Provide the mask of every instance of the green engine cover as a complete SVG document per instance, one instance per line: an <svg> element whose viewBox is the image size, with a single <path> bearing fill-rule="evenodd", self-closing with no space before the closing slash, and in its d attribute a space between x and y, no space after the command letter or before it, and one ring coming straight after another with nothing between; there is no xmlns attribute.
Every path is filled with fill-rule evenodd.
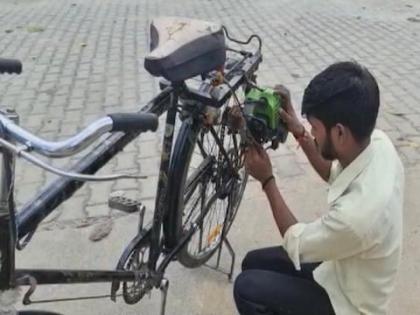
<svg viewBox="0 0 420 315"><path fill-rule="evenodd" d="M279 112L282 105L282 101L280 96L276 94L274 90L270 88L255 88L250 89L245 95L244 110L245 118L246 116L247 125L254 139L261 143L272 141L272 147L274 148L278 147L278 143L284 143L286 140L288 132L281 119Z"/></svg>
<svg viewBox="0 0 420 315"><path fill-rule="evenodd" d="M246 94L246 98L245 102L249 104L255 104L252 108L247 108L247 114L252 114L253 116L265 119L267 125L270 129L275 130L279 123L279 110L281 106L281 98L275 93L273 89L267 88L261 89L253 88Z"/></svg>

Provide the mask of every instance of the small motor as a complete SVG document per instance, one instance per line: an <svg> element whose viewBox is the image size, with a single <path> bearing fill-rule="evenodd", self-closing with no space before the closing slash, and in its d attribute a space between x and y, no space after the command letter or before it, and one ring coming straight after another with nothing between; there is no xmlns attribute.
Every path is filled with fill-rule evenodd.
<svg viewBox="0 0 420 315"><path fill-rule="evenodd" d="M284 123L281 119L279 113L282 103L280 96L276 94L274 90L269 88L263 88L253 87L246 93L245 98L243 111L246 119L247 127L255 141L261 144L265 144L271 141L271 146L273 149L277 149L279 143L283 143L286 141L288 133L287 129Z"/></svg>

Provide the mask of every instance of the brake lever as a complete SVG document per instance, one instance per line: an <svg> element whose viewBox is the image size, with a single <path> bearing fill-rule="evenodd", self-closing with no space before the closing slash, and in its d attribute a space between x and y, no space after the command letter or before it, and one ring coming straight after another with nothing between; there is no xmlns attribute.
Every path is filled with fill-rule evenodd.
<svg viewBox="0 0 420 315"><path fill-rule="evenodd" d="M0 145L13 153L18 157L22 157L23 158L32 164L52 173L61 176L73 179L79 181L106 181L122 179L144 179L148 176L140 175L125 174L101 175L89 175L71 172L64 171L60 169L51 166L26 151L28 148L27 146L23 146L19 147L1 138L0 139Z"/></svg>

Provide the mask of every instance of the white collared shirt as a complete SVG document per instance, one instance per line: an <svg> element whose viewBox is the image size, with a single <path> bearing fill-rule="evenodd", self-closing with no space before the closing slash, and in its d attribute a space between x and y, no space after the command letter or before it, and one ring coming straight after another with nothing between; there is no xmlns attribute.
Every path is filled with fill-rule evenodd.
<svg viewBox="0 0 420 315"><path fill-rule="evenodd" d="M327 292L337 315L350 315L357 314L382 315L387 313L389 298L394 288L397 269L400 261L402 242L402 217L404 182L404 168L390 139L380 130L375 130L371 137L371 144L349 165L343 169L337 161L333 163L330 174L328 198L329 210L324 216L308 224L298 223L290 227L284 235L284 246L298 271L301 263L323 262L314 272L314 278Z"/></svg>

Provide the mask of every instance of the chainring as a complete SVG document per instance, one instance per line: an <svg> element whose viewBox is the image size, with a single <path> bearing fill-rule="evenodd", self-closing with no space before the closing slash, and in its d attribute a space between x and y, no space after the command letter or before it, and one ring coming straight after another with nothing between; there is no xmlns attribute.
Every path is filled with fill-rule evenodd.
<svg viewBox="0 0 420 315"><path fill-rule="evenodd" d="M149 270L147 264L148 255L149 251L149 244L145 244L141 246L134 249L130 254L124 266L124 270L128 271L132 271L136 273L136 278L132 281L125 281L122 288L124 301L128 304L134 304L140 301L144 296L146 294L152 290L153 286L151 283L151 279Z"/></svg>

